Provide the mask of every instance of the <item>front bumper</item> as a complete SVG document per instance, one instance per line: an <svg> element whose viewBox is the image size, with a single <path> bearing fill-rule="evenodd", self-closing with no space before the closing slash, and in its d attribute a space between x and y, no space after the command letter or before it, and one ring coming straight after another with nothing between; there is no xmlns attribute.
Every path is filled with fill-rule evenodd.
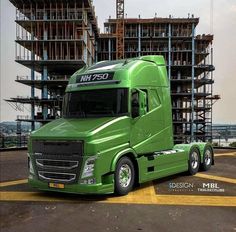
<svg viewBox="0 0 236 232"><path fill-rule="evenodd" d="M85 194L105 194L114 192L114 175L110 171L100 167L103 162L102 157L101 159L92 159L94 156L84 156L84 141L68 141L34 140L32 148L31 146L29 156L31 163L31 169L28 182L33 187L45 191ZM88 178L96 180L93 182L85 182L90 179ZM94 166L90 167L92 164L92 160L94 160ZM83 174L86 166L87 173ZM96 171L95 168L95 160L97 160L96 163Z"/></svg>
<svg viewBox="0 0 236 232"><path fill-rule="evenodd" d="M29 185L40 190L47 191L60 192L78 194L105 194L114 193L114 183L110 183L104 184L100 183L96 184L65 184L63 189L59 188L53 188L49 187L49 183L45 182L35 179L29 178L28 181Z"/></svg>

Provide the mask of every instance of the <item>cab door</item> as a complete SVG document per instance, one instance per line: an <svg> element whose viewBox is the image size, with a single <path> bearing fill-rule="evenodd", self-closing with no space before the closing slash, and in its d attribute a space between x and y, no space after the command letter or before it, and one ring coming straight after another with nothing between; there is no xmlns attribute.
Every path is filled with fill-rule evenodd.
<svg viewBox="0 0 236 232"><path fill-rule="evenodd" d="M158 97L157 93L155 89L145 89L136 89L131 92L131 124L130 143L131 147L139 154L145 154L154 152L162 149L163 139L165 138L161 138L162 133L164 126L164 115L162 111L162 106ZM145 100L145 104L144 109L142 105L143 97Z"/></svg>

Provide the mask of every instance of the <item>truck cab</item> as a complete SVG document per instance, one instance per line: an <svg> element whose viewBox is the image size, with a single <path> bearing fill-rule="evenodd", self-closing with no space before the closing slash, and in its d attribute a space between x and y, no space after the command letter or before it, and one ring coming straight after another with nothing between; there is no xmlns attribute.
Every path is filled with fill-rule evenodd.
<svg viewBox="0 0 236 232"><path fill-rule="evenodd" d="M63 103L63 117L47 124L36 131L32 132L28 146L29 154L29 184L41 190L56 191L87 194L116 193L120 195L126 195L136 184L178 173L187 171L191 174L195 174L200 168L208 170L214 161L213 150L209 143L174 144L172 126L172 111L170 91L170 83L167 77L166 66L163 56L145 56L128 60L106 61L99 62L89 67L84 67L72 75L67 86Z"/></svg>

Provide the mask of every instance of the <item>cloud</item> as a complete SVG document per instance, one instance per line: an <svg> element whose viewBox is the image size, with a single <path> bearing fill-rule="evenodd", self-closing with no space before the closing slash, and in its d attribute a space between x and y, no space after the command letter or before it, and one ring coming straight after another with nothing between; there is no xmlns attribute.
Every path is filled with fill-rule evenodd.
<svg viewBox="0 0 236 232"><path fill-rule="evenodd" d="M231 4L230 11L231 11L235 13L236 13L236 4L232 5Z"/></svg>

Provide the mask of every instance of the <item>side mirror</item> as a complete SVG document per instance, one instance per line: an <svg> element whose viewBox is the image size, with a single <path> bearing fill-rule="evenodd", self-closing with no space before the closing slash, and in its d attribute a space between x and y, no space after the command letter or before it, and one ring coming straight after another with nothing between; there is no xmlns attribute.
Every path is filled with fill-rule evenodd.
<svg viewBox="0 0 236 232"><path fill-rule="evenodd" d="M139 104L138 99L132 99L131 106L131 110L132 118L135 118L139 116Z"/></svg>
<svg viewBox="0 0 236 232"><path fill-rule="evenodd" d="M139 92L139 115L142 116L146 114L147 112L147 96L146 92L142 91L143 90L138 90Z"/></svg>
<svg viewBox="0 0 236 232"><path fill-rule="evenodd" d="M135 89L134 93L133 91L132 94L131 111L132 117L135 118L139 116L142 116L146 114L147 112L147 103L146 105L147 100L147 96L145 92L138 89Z"/></svg>

